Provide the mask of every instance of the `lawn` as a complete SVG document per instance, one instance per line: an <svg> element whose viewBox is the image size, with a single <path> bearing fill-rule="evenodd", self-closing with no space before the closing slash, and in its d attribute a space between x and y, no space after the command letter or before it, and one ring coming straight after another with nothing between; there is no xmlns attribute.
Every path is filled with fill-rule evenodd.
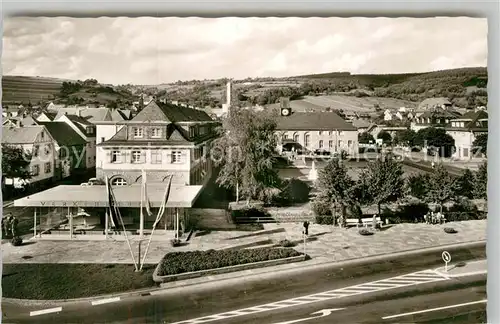
<svg viewBox="0 0 500 324"><path fill-rule="evenodd" d="M45 300L79 298L122 292L144 288L154 287L155 283L151 280L155 265L145 265L142 272L134 272L134 265L120 264L35 264L26 263L24 264L4 264L2 274L2 295L6 298L33 299Z"/></svg>

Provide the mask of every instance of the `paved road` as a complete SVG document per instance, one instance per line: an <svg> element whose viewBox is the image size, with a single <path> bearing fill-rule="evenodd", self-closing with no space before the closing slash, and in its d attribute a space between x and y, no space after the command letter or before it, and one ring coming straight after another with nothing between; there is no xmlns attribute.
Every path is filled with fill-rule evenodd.
<svg viewBox="0 0 500 324"><path fill-rule="evenodd" d="M27 307L21 308L5 303L2 306L7 322L24 323L80 323L127 322L168 323L181 321L253 307L257 305L273 304L268 311L259 306L247 316L256 319L263 315L266 320L260 323L266 323L271 320L289 320L289 315L296 319L322 309L344 307L349 304L350 308L363 306L368 298L374 298L378 302L386 301L390 295L406 299L421 294L435 293L438 288L442 290L457 289L465 290L476 284L485 285L485 277L470 277L466 280L447 279L427 269L433 269L442 265L440 253L426 253L418 256L401 257L372 264L363 263L339 269L334 267L308 270L307 272L295 273L277 278L262 278L259 282L242 281L238 284L224 285L218 284L171 289L157 295L126 299L111 303L92 306L90 302ZM466 260L485 258L485 249L483 244L473 248L450 250L455 262ZM56 313L30 316L30 312L62 305L63 310ZM239 312L237 317L223 316L223 320L218 322L236 323L247 322ZM294 307L289 307L281 301L295 298ZM338 306L340 300L345 306ZM443 300L443 305L451 301ZM268 314L274 314L271 319ZM358 286L350 289L344 288Z"/></svg>

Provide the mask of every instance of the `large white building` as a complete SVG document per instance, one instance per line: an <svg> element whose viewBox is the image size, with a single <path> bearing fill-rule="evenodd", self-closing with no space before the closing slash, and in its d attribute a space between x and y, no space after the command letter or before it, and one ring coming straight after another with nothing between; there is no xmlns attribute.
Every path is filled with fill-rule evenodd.
<svg viewBox="0 0 500 324"><path fill-rule="evenodd" d="M469 112L460 117L451 120L445 129L448 134L455 140L455 150L454 157L458 159L469 159L473 157L472 149L474 141L479 134L483 134L488 132L488 112L481 110L473 112Z"/></svg>

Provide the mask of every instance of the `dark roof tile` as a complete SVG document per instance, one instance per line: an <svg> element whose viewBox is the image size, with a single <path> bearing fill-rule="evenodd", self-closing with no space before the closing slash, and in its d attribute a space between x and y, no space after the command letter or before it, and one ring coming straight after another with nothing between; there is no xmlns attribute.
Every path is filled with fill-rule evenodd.
<svg viewBox="0 0 500 324"><path fill-rule="evenodd" d="M277 120L277 130L310 130L312 131L317 130L336 130L357 131L356 127L342 119L339 115L333 112L295 112L288 116L280 116Z"/></svg>

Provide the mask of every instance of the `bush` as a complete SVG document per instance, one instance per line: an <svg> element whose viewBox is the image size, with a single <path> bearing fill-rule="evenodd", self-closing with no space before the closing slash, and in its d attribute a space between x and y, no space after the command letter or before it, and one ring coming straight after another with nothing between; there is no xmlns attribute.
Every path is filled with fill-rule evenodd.
<svg viewBox="0 0 500 324"><path fill-rule="evenodd" d="M294 247L296 244L293 242L286 239L285 240L281 240L279 243L280 246L285 247Z"/></svg>
<svg viewBox="0 0 500 324"><path fill-rule="evenodd" d="M448 233L449 234L454 234L458 232L453 228L449 227L445 227L447 228L444 228L444 232Z"/></svg>
<svg viewBox="0 0 500 324"><path fill-rule="evenodd" d="M21 237L17 236L13 238L12 237L11 244L14 246L18 246L22 245L23 240L22 239Z"/></svg>
<svg viewBox="0 0 500 324"><path fill-rule="evenodd" d="M457 221L474 220L483 218L479 212L477 206L468 199L466 198L462 198L456 202L453 206L446 208L445 217L447 221Z"/></svg>
<svg viewBox="0 0 500 324"><path fill-rule="evenodd" d="M270 217L270 215L264 208L260 207L255 207L249 206L251 207L244 207L240 209L233 209L231 212L231 216L234 222L237 223L238 218L265 218Z"/></svg>
<svg viewBox="0 0 500 324"><path fill-rule="evenodd" d="M333 223L333 218L330 204L318 199L318 200L313 201L311 204L311 209L315 215L315 222L318 224L328 225L332 225Z"/></svg>
<svg viewBox="0 0 500 324"><path fill-rule="evenodd" d="M427 204L423 203L411 203L405 205L399 206L397 210L389 218L397 218L401 222L407 222L411 223L418 222L424 222L424 215L429 212L429 208Z"/></svg>
<svg viewBox="0 0 500 324"><path fill-rule="evenodd" d="M173 252L166 254L160 262L158 273L159 276L171 275L189 272L205 270L250 263L287 258L302 255L300 253L291 248L256 248L258 249L240 250L214 250L200 251L178 252Z"/></svg>
<svg viewBox="0 0 500 324"><path fill-rule="evenodd" d="M363 228L359 230L359 234L365 236L371 235L375 234L373 232L366 228Z"/></svg>
<svg viewBox="0 0 500 324"><path fill-rule="evenodd" d="M309 196L311 189L309 185L305 182L301 180L294 178L284 182L284 187L278 199L280 203L285 204L305 203L309 201Z"/></svg>

